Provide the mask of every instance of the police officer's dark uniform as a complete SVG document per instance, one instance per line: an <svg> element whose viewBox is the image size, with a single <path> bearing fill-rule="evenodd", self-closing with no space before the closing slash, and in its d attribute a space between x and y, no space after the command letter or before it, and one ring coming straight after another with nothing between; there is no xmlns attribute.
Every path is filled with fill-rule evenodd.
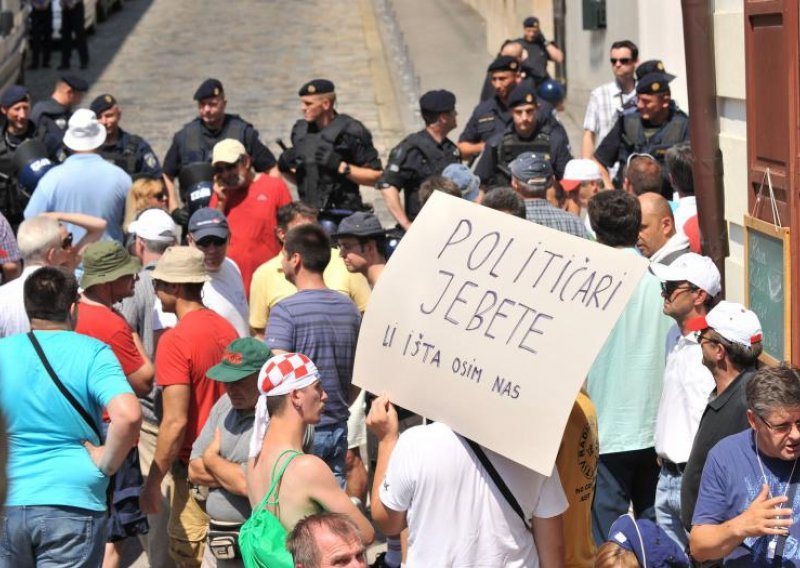
<svg viewBox="0 0 800 568"><path fill-rule="evenodd" d="M460 162L460 154L456 144L446 137L439 143L424 129L406 137L390 153L385 170L375 186L380 190L392 186L404 192L405 200L405 212L408 218L413 221L421 207L418 196L418 188L428 176L440 174L448 164ZM426 92L420 99L421 112L439 114L453 111L455 107L455 95L445 90Z"/></svg>
<svg viewBox="0 0 800 568"><path fill-rule="evenodd" d="M37 102L33 107L31 114L31 120L41 129L46 129L47 133L57 138L60 142L66 131L69 119L73 113L73 109L58 102L51 97L45 100ZM89 86L87 82L80 77L73 75L67 74L60 77L60 80L76 91L84 93L88 90Z"/></svg>
<svg viewBox="0 0 800 568"><path fill-rule="evenodd" d="M138 135L129 133L119 128L117 141L102 146L96 151L101 157L123 169L135 180L140 178L161 179L162 173L160 164L150 145ZM95 98L89 107L99 119L101 114L117 105L116 99L111 94L104 94Z"/></svg>
<svg viewBox="0 0 800 568"><path fill-rule="evenodd" d="M474 172L482 181L484 187L506 186L510 184L508 165L522 152L531 152L544 154L549 159L558 179L562 178L567 162L572 159L568 136L562 125L552 115L552 111L544 113L537 109L534 126L530 135L523 137L518 133L513 123L501 134L488 141ZM535 87L529 83L522 83L509 94L508 105L510 109L527 104L536 104Z"/></svg>
<svg viewBox="0 0 800 568"><path fill-rule="evenodd" d="M538 84L544 79L550 77L547 68L547 63L551 59L546 49L547 44L553 42L547 42L543 34L540 29L536 35L534 41L530 42L523 37L518 38L516 41L520 43L528 53L528 57L524 63ZM525 19L523 23L523 27L539 27L539 19L532 16Z"/></svg>
<svg viewBox="0 0 800 568"><path fill-rule="evenodd" d="M374 146L371 133L361 122L345 114L336 113L333 121L320 131L315 123L300 119L294 125L291 132L292 147L283 152L279 160L279 166L284 173L293 170L300 199L307 204L322 211L340 210L343 217L355 211L365 210L358 183L348 179L350 164L375 170L381 170L381 163L378 152ZM298 96L320 95L334 93L334 83L325 79L315 79L304 84L298 91ZM341 162L348 164L343 174L338 172Z"/></svg>
<svg viewBox="0 0 800 568"><path fill-rule="evenodd" d="M49 135L45 129L38 129L32 120L28 120L26 131L21 134L15 134L9 131L7 119L3 115L0 127L2 134L0 138L0 211L8 220L14 229L24 220L23 212L30 196L18 182L14 156L17 149L23 142L32 139L38 139L44 143L49 155L53 158L57 153L60 145L60 141ZM0 97L0 106L7 108L24 101L30 102L30 95L26 87L15 85L8 88Z"/></svg>
<svg viewBox="0 0 800 568"><path fill-rule="evenodd" d="M647 153L654 157L664 167L666 150L679 143L689 140L689 117L675 105L674 101L670 101L668 118L662 123L656 124L643 120L638 110L631 110L622 114L595 151L594 158L608 169L618 162L625 164L631 153ZM669 83L675 76L665 73L653 72L645 75L637 82L636 89L637 94L670 94ZM615 181L615 186L621 186L622 167ZM666 176L666 168L662 169Z"/></svg>
<svg viewBox="0 0 800 568"><path fill-rule="evenodd" d="M485 142L494 136L503 133L512 122L511 113L508 106L495 94L477 105L459 138L459 142L469 142L474 143ZM506 71L516 73L520 72L520 65L516 58L509 56L498 56L489 66L487 70L487 77L490 82L492 73Z"/></svg>
<svg viewBox="0 0 800 568"><path fill-rule="evenodd" d="M253 167L257 172L264 172L275 166L276 160L271 151L260 141L258 132L252 125L236 115L226 113L221 128L216 131L211 131L199 116L188 123L174 135L172 143L163 161L163 172L172 179L177 178L183 166L197 162L210 162L212 151L215 144L224 139L231 138L241 141L251 159ZM224 94L222 83L215 79L206 79L193 95L196 101ZM185 188L181 188L181 198L186 203Z"/></svg>

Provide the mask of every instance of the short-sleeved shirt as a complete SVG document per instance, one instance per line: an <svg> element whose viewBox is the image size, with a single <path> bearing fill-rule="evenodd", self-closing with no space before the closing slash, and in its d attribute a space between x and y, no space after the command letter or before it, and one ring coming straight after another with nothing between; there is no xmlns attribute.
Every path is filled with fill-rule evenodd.
<svg viewBox="0 0 800 568"><path fill-rule="evenodd" d="M24 307L24 300L23 291L24 283L30 275L41 267L41 265L28 265L23 270L21 275L17 278L7 283L0 286L0 338L5 337L19 333L27 333L30 329L30 323Z"/></svg>
<svg viewBox="0 0 800 568"><path fill-rule="evenodd" d="M395 511L405 511L409 532L407 566L460 566L522 568L536 568L539 564L536 545L530 532L502 495L467 443L443 423L414 427L402 433L391 455L386 473L380 488L380 498L384 505ZM485 453L520 505L527 518L551 518L564 512L568 507L555 466L550 477L543 476L485 448Z"/></svg>
<svg viewBox="0 0 800 568"><path fill-rule="evenodd" d="M282 267L280 253L278 255L259 267L253 275L250 293L250 311L249 320L251 328L260 329L266 328L270 313L274 306L280 301L294 294L297 290L295 286L286 279ZM348 271L337 249L332 249L331 258L323 274L326 286L343 294L351 299L361 313L365 312L370 296L370 287L364 276L359 273L352 273Z"/></svg>
<svg viewBox="0 0 800 568"><path fill-rule="evenodd" d="M526 213L526 218L530 221L557 230L583 238L588 238L584 225L578 216L558 208L554 206L545 199L525 199Z"/></svg>
<svg viewBox="0 0 800 568"><path fill-rule="evenodd" d="M746 414L747 406L745 388L753 374L753 370L746 370L739 374L729 386L719 395L713 394L702 416L692 447L687 464L684 469L681 490L681 520L687 530L691 529L692 519L704 465L709 451L721 440L726 437L750 428Z"/></svg>
<svg viewBox="0 0 800 568"><path fill-rule="evenodd" d="M98 154L74 154L65 160L62 164L51 169L41 179L24 212L26 220L42 213L55 211L87 214L102 218L107 221L107 227L103 237L123 243L122 225L126 198L132 183L131 177L120 168L105 161ZM69 231L73 233L75 242L80 241L86 233L85 229L76 225L66 224Z"/></svg>
<svg viewBox="0 0 800 568"><path fill-rule="evenodd" d="M220 362L225 349L238 335L232 325L210 309L201 309L189 313L179 320L177 325L164 333L160 340L156 356L156 379L160 387L167 388L172 385L189 385L191 390L186 429L180 452L180 458L184 463L188 463L192 445L205 423L209 413L214 404L224 392L222 383L207 378L206 373L210 367Z"/></svg>
<svg viewBox="0 0 800 568"><path fill-rule="evenodd" d="M487 141L494 136L501 134L512 124L512 116L510 111L495 95L477 105L459 138L459 142L470 142L474 143Z"/></svg>
<svg viewBox="0 0 800 568"><path fill-rule="evenodd" d="M0 213L0 263L13 262L18 262L21 258L21 254L19 249L11 226L6 217Z"/></svg>
<svg viewBox="0 0 800 568"><path fill-rule="evenodd" d="M269 149L260 141L258 131L251 125L236 115L226 114L224 118L222 127L217 131L212 131L202 121L200 117L196 117L175 134L163 162L163 171L169 177L174 178L178 176L182 167L195 162L210 162L212 150L215 144L224 139L231 137L235 130L242 134L236 137L244 146L252 161L253 167L257 172L264 172L276 165L275 157ZM186 141L191 136L199 136L197 149Z"/></svg>
<svg viewBox="0 0 800 568"><path fill-rule="evenodd" d="M202 458L203 453L213 440L216 430L220 430L220 456L228 461L239 464L245 469L249 456L249 446L254 420L255 410L238 410L233 407L228 395L224 394L214 405L200 434L193 444L190 460ZM244 522L250 517L251 508L247 497L234 494L222 487L210 488L206 504L206 511L212 519L219 521Z"/></svg>
<svg viewBox="0 0 800 568"><path fill-rule="evenodd" d="M422 182L431 175L440 174L446 166L452 163L457 163L460 159L460 154L456 145L450 139L446 138L437 143L427 130L422 130L407 137L390 152L386 168L376 184L376 189L384 189L391 186L403 191L405 198L404 206L406 214L411 221L416 217L421 207L418 196L418 189Z"/></svg>
<svg viewBox="0 0 800 568"><path fill-rule="evenodd" d="M94 465L82 442L88 440L95 444L100 443L93 431L58 389L40 361L27 335L20 334L0 340L0 399L7 424L9 449L7 506L23 506L44 505L77 507L94 511L106 511L106 490L109 479ZM110 347L96 339L70 331L34 331L35 335L59 379L100 427L102 409L120 394L133 393Z"/></svg>
<svg viewBox="0 0 800 568"><path fill-rule="evenodd" d="M361 315L351 300L340 293L326 288L318 290L301 290L278 303L271 312L265 336L269 348L305 354L315 363L320 373L320 379L328 398L320 425L324 426L346 422L349 416L348 400Z"/></svg>
<svg viewBox="0 0 800 568"><path fill-rule="evenodd" d="M619 85L615 80L598 87L591 91L584 119L583 128L594 133L598 143L603 140L611 129L618 116L622 113L623 107L637 96L634 88L628 93L623 93Z"/></svg>
<svg viewBox="0 0 800 568"><path fill-rule="evenodd" d="M523 65L529 67L534 75L538 77L545 77L549 76L547 69L547 63L551 58L545 47L542 43L529 42L522 37L515 40L521 44L528 54L528 58L524 61Z"/></svg>
<svg viewBox="0 0 800 568"><path fill-rule="evenodd" d="M784 495L796 462L773 458L757 452L753 430L749 429L723 439L709 452L703 472L698 497L693 516L693 525L719 525L743 513L757 497L766 481L770 488L770 498ZM774 565L768 551L769 543L776 537L768 535L757 537L748 537L724 559L723 565L727 567L761 567L768 568ZM792 523L783 551L784 566L796 566L800 563L800 492L795 491L793 498L785 507L793 510ZM794 471L794 483L800 475L800 471Z"/></svg>
<svg viewBox="0 0 800 568"><path fill-rule="evenodd" d="M206 306L221 316L233 326L240 337L249 337L249 330L247 322L249 310L241 273L237 265L230 258L226 258L216 272L208 272L210 279L203 285L203 301Z"/></svg>
<svg viewBox="0 0 800 568"><path fill-rule="evenodd" d="M277 209L291 202L292 198L287 186L282 180L266 175L260 175L248 188L229 192L224 212L228 220L231 232L227 255L235 261L241 272L245 292L248 297L253 274L259 266L276 255L281 249L281 244L275 233L277 221L276 216ZM213 209L217 206L217 197L213 194L210 205Z"/></svg>
<svg viewBox="0 0 800 568"><path fill-rule="evenodd" d="M78 319L75 332L93 337L108 345L112 350L119 361L124 374L128 376L142 367L144 361L134 343L131 327L123 317L112 309L79 301L78 306Z"/></svg>

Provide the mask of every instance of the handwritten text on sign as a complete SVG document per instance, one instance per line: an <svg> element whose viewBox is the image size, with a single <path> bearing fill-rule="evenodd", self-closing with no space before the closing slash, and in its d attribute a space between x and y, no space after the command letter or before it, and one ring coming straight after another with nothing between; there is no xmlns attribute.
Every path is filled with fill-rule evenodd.
<svg viewBox="0 0 800 568"><path fill-rule="evenodd" d="M634 255L562 233L436 192L402 241L376 286L362 324L353 382L373 392L389 391L392 401L432 419L443 421L456 431L509 458L547 475L551 473L563 429L581 382L645 270L646 262Z"/></svg>

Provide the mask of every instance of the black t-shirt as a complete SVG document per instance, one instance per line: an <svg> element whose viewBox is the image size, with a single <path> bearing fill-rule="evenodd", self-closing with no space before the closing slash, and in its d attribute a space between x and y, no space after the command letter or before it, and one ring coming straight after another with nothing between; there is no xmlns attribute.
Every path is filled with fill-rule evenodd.
<svg viewBox="0 0 800 568"><path fill-rule="evenodd" d="M683 475L681 490L681 520L687 531L691 530L691 523L698 495L703 468L709 451L722 439L750 428L746 413L748 407L745 396L745 387L755 370L745 370L718 396L709 402L702 416Z"/></svg>

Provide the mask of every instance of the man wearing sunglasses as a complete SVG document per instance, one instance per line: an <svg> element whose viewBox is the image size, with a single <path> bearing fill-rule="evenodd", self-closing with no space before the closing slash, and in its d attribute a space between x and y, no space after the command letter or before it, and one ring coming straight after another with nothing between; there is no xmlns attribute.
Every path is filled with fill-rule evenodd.
<svg viewBox="0 0 800 568"><path fill-rule="evenodd" d="M234 139L226 139L217 143L213 148L212 161L214 169L214 192L209 205L224 214L231 228L228 254L240 269L245 291L248 296L252 275L259 266L279 253L282 246L275 233L278 208L291 203L292 197L285 183L281 179L254 173L251 159L242 143Z"/></svg>
<svg viewBox="0 0 800 568"><path fill-rule="evenodd" d="M242 280L242 275L236 263L227 256L231 233L227 218L220 211L206 207L195 212L189 220L188 231L188 242L190 246L199 250L204 254L204 263L209 279L203 287L203 299L206 306L216 312L233 325L240 337L249 337L248 314L249 310Z"/></svg>
<svg viewBox="0 0 800 568"><path fill-rule="evenodd" d="M683 475L681 490L681 519L686 530L690 530L702 474L708 453L720 440L748 428L746 410L745 389L753 374L758 356L762 353L761 334L761 325L756 314L737 303L722 301L710 311L706 317L692 323L694 328L699 329L697 341L701 347L703 364L711 371L715 386L701 419Z"/></svg>
<svg viewBox="0 0 800 568"><path fill-rule="evenodd" d="M611 129L622 108L636 97L634 71L638 62L638 47L631 40L621 40L612 43L610 51L610 61L615 80L595 88L591 93L584 120L584 132L582 144L582 158L589 158L593 156L597 142L602 141Z"/></svg>
<svg viewBox="0 0 800 568"><path fill-rule="evenodd" d="M765 367L756 372L746 387L748 429L723 439L709 452L704 469L694 516L689 547L695 560L702 562L723 559L726 566L798 566L800 562L800 525L797 521L798 463L800 459L800 375L796 369L783 365L779 367Z"/></svg>
<svg viewBox="0 0 800 568"><path fill-rule="evenodd" d="M676 323L667 339L667 359L655 430L655 447L661 467L657 485L655 506L657 524L683 549L688 543L688 536L680 521L680 494L682 475L691 450L693 440L714 383L711 373L702 363L703 355L692 322L707 315L710 306L721 290L720 273L710 258L693 253L686 253L669 265L656 263L650 265L650 270L661 282L664 313L674 319Z"/></svg>
<svg viewBox="0 0 800 568"><path fill-rule="evenodd" d="M104 143L97 152L103 158L126 171L134 181L142 177L160 180L162 176L161 166L150 145L141 137L123 130L119 124L122 113L120 106L113 95L106 93L95 98L89 107L96 115L100 123L105 127L107 135Z"/></svg>

